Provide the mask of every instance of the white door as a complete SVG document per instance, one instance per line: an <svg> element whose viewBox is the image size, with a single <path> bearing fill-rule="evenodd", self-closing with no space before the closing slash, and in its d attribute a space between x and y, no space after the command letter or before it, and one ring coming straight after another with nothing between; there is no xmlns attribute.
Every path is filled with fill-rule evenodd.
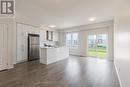
<svg viewBox="0 0 130 87"><path fill-rule="evenodd" d="M21 24L17 24L17 61L15 62L19 63L25 61L27 61L27 55L28 51L27 53L28 46L27 39L28 38L27 33L28 35L27 31L26 26Z"/></svg>
<svg viewBox="0 0 130 87"><path fill-rule="evenodd" d="M23 33L21 33L22 31L23 30L18 28L17 31L17 58L16 62L18 62L22 60L22 55L23 47L22 49L23 46L22 41L22 37ZM18 24L17 27L19 27Z"/></svg>
<svg viewBox="0 0 130 87"><path fill-rule="evenodd" d="M7 68L7 52L8 54L7 49L7 25L5 24L0 24L0 70L8 69Z"/></svg>

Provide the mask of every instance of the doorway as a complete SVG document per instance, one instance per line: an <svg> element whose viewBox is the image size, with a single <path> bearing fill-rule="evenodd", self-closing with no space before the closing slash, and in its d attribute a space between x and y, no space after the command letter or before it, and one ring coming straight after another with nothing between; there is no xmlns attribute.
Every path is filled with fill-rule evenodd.
<svg viewBox="0 0 130 87"><path fill-rule="evenodd" d="M92 57L104 59L107 58L108 54L108 34L107 33L104 33L100 34L89 34L88 37L88 45L87 43L88 48L87 53L88 57Z"/></svg>

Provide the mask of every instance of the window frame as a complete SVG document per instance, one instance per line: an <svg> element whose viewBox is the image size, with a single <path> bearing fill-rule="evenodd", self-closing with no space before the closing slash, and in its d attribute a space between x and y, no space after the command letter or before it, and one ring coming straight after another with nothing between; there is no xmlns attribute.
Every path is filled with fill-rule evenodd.
<svg viewBox="0 0 130 87"><path fill-rule="evenodd" d="M78 49L79 45L79 33L77 32L70 32L66 33L66 46L70 49ZM77 41L76 39L77 43L76 41L77 44L76 45L72 45L76 42L74 42L74 38L73 38L75 33L76 35L77 33ZM69 37L71 37L70 44L68 44L67 34L68 36L68 34L72 35Z"/></svg>

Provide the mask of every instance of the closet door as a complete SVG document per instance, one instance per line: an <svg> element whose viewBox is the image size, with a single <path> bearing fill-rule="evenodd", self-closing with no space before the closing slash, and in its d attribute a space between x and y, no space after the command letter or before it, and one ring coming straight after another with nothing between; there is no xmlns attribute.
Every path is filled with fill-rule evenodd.
<svg viewBox="0 0 130 87"><path fill-rule="evenodd" d="M17 61L15 62L19 63L22 62L27 61L27 56L28 42L27 44L28 31L27 32L28 28L27 29L26 25L21 24L17 24Z"/></svg>
<svg viewBox="0 0 130 87"><path fill-rule="evenodd" d="M22 43L22 38L23 34L22 29L24 28L20 25L17 25L17 58L16 62L18 63L22 61L23 55L23 51L24 51L23 47L24 47Z"/></svg>
<svg viewBox="0 0 130 87"><path fill-rule="evenodd" d="M5 24L0 24L0 70L8 69L7 68L7 52L8 54L7 49L7 25Z"/></svg>

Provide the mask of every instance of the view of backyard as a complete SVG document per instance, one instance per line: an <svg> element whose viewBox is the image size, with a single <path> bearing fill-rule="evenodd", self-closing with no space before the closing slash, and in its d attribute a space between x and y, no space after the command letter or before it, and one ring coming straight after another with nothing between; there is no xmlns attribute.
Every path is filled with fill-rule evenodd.
<svg viewBox="0 0 130 87"><path fill-rule="evenodd" d="M103 47L97 46L97 50L96 48L89 48L88 52L88 56L89 55L93 57L106 58L107 54L106 49L107 51L106 47Z"/></svg>
<svg viewBox="0 0 130 87"><path fill-rule="evenodd" d="M92 57L96 57L101 58L103 59L107 57L107 34L101 34L97 35L89 35L88 40L88 56Z"/></svg>

